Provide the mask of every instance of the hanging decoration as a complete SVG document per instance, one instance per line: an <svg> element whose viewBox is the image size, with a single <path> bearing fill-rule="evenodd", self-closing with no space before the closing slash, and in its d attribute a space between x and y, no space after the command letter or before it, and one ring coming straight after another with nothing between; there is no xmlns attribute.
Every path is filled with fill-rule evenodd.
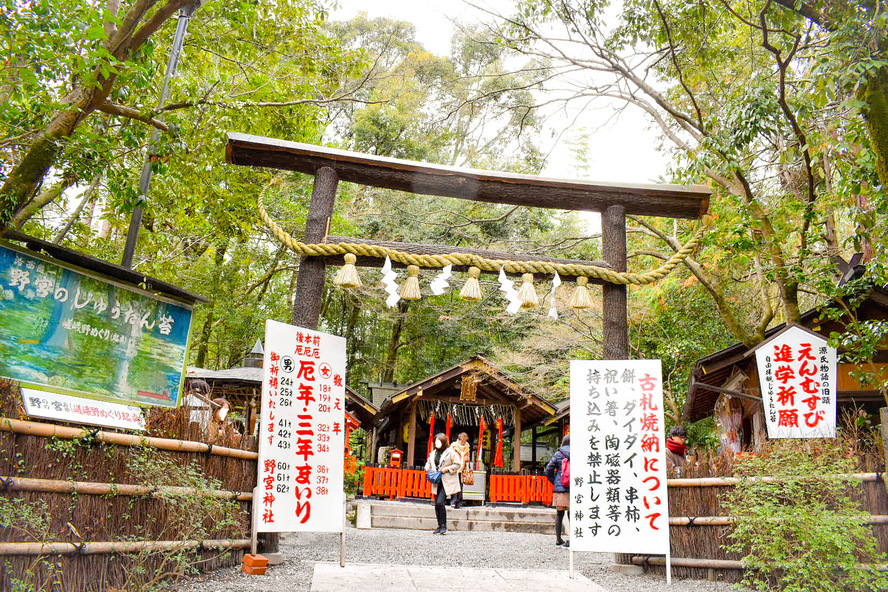
<svg viewBox="0 0 888 592"><path fill-rule="evenodd" d="M334 279L334 284L342 288L349 289L359 288L363 285L360 278L355 264L357 259L354 254L348 253L344 255L345 264L340 269Z"/></svg>
<svg viewBox="0 0 888 592"><path fill-rule="evenodd" d="M584 277L578 277L576 281L577 285L569 303L569 306L574 309L586 309L592 307L592 299L587 286L588 282L588 278Z"/></svg>
<svg viewBox="0 0 888 592"><path fill-rule="evenodd" d="M408 265L407 269L408 277L404 283L401 290L400 295L401 298L408 301L421 299L421 292L418 278L420 269L417 265Z"/></svg>
<svg viewBox="0 0 888 592"><path fill-rule="evenodd" d="M503 422L501 418L497 419L498 433L498 438L494 464L495 467L504 467L503 454Z"/></svg>
<svg viewBox="0 0 888 592"><path fill-rule="evenodd" d="M452 424L452 419L451 414L448 413L447 417L445 434L449 443L450 440L450 435Z"/></svg>
<svg viewBox="0 0 888 592"><path fill-rule="evenodd" d="M556 305L556 300L555 296L557 288L561 285L561 278L556 270L552 284L552 288L547 297L549 304L549 310L547 316L557 321L558 315Z"/></svg>
<svg viewBox="0 0 888 592"><path fill-rule="evenodd" d="M477 388L481 380L477 375L473 374L464 375L461 380L460 401L475 402L477 397Z"/></svg>
<svg viewBox="0 0 888 592"><path fill-rule="evenodd" d="M400 299L399 288L396 282L397 274L392 268L392 264L390 259L387 255L382 270L383 276L380 282L385 286L385 290L389 295L386 301L386 305L390 307L394 307Z"/></svg>
<svg viewBox="0 0 888 592"><path fill-rule="evenodd" d="M518 297L517 291L514 288L514 281L509 279L506 275L504 268L500 268L498 279L500 286L500 290L505 293L505 298L509 303L505 310L512 315L516 314L521 307L521 303Z"/></svg>
<svg viewBox="0 0 888 592"><path fill-rule="evenodd" d="M480 271L479 267L471 266L468 270L468 278L459 295L460 299L468 301L478 301L482 299L482 295L479 281Z"/></svg>
<svg viewBox="0 0 888 592"><path fill-rule="evenodd" d="M482 462L483 442L484 442L483 438L485 429L485 422L483 416L480 419L479 432L477 448L478 446L478 454L477 459L479 463Z"/></svg>
<svg viewBox="0 0 888 592"><path fill-rule="evenodd" d="M517 293L517 294L521 309L531 309L537 307L539 303L539 300L533 284L533 274L527 273L522 275L522 284Z"/></svg>
<svg viewBox="0 0 888 592"><path fill-rule="evenodd" d="M431 413L429 421L429 437L427 449L428 449L427 456L431 456L433 450L434 444L434 431L435 417L434 413Z"/></svg>
<svg viewBox="0 0 888 592"><path fill-rule="evenodd" d="M449 285L448 281L451 276L452 264L447 264L442 270L430 283L430 289L433 294L437 296L444 294Z"/></svg>

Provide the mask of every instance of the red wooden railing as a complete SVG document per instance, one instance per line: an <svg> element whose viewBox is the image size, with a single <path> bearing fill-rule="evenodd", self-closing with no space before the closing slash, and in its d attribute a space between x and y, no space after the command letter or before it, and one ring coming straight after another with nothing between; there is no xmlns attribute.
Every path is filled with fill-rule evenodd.
<svg viewBox="0 0 888 592"><path fill-rule="evenodd" d="M404 469L387 467L369 467L365 467L363 493L364 497L377 496L392 499L409 497L418 498L432 498L432 486L426 479L426 472L421 470ZM551 505L553 487L546 477L541 475L520 475L494 474L489 476L489 499L490 503L511 502L526 504L539 503L545 506Z"/></svg>
<svg viewBox="0 0 888 592"><path fill-rule="evenodd" d="M551 505L553 490L553 486L544 475L516 475L494 474L489 476L489 498L491 503L504 502L515 502L525 504L537 502L547 506Z"/></svg>
<svg viewBox="0 0 888 592"><path fill-rule="evenodd" d="M432 493L431 483L426 480L426 471L384 467L365 467L363 495L367 497L374 495L393 499L405 497L432 498Z"/></svg>

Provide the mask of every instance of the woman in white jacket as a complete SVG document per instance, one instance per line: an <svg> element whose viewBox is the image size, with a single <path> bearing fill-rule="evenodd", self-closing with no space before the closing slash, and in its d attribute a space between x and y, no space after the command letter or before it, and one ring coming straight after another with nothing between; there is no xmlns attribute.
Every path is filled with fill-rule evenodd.
<svg viewBox="0 0 888 592"><path fill-rule="evenodd" d="M445 434L440 433L435 436L435 447L425 465L425 470L441 471L442 477L442 483L432 485L436 515L438 527L432 534L446 534L446 506L447 496L451 496L460 492L460 475L463 465L462 457L451 447Z"/></svg>

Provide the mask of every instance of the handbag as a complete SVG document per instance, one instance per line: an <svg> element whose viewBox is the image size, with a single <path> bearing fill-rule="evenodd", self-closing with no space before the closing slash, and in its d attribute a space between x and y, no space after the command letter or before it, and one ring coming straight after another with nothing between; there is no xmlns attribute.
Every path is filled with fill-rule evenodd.
<svg viewBox="0 0 888 592"><path fill-rule="evenodd" d="M463 484L468 485L474 485L474 471L470 468L467 463L463 470L462 475L462 480Z"/></svg>
<svg viewBox="0 0 888 592"><path fill-rule="evenodd" d="M442 474L440 471L429 469L427 472L427 481L428 481L434 484L442 484Z"/></svg>

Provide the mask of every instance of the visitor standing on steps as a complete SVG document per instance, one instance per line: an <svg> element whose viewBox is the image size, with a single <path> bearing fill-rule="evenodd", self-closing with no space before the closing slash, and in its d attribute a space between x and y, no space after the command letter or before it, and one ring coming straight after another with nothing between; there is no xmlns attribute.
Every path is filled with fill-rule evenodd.
<svg viewBox="0 0 888 592"><path fill-rule="evenodd" d="M562 479L562 471L564 467L569 467L570 457L570 435L568 434L563 437L561 446L545 466L545 476L554 484L552 505L556 508L555 528L556 532L556 546L569 547L569 542L562 539L562 529L565 515L569 510L570 501L569 494L569 473L566 479Z"/></svg>
<svg viewBox="0 0 888 592"><path fill-rule="evenodd" d="M463 465L463 470L459 473L460 485L460 491L452 499L452 505L456 510L464 505L463 493L464 489L464 483L463 476L468 469L468 464L470 461L470 446L468 442L468 434L464 432L459 434L457 441L453 442L451 446L461 457Z"/></svg>
<svg viewBox="0 0 888 592"><path fill-rule="evenodd" d="M447 436L443 433L438 433L435 438L434 448L425 465L425 471L441 471L441 483L433 483L434 503L438 527L433 534L446 534L446 506L447 497L460 493L460 481L459 474L463 465L461 456L449 444Z"/></svg>

